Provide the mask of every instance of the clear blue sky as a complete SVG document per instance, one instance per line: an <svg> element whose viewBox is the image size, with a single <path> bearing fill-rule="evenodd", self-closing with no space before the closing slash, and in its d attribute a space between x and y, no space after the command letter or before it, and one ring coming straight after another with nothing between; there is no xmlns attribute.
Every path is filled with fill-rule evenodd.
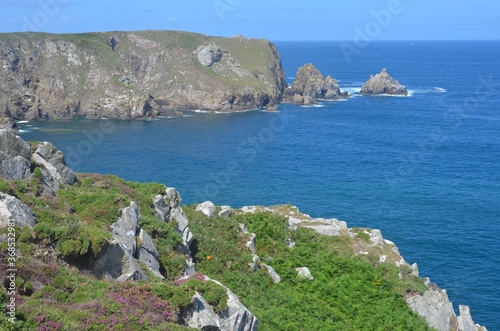
<svg viewBox="0 0 500 331"><path fill-rule="evenodd" d="M0 0L0 32L10 32L28 30L59 33L120 30L142 30L146 29L194 31L211 35L233 36L237 35L274 40L352 40L359 31L369 32L374 40L387 40L500 39L500 0L453 1L449 0L326 0L322 1L306 0L179 0L175 1L161 0ZM375 12L390 14L382 15L377 23Z"/></svg>

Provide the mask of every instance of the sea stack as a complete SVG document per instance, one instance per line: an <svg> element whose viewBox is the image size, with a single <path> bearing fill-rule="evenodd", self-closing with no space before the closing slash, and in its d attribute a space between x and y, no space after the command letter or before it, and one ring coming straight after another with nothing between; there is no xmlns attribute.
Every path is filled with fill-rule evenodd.
<svg viewBox="0 0 500 331"><path fill-rule="evenodd" d="M324 77L318 69L312 64L306 64L298 69L295 81L286 93L287 100L294 103L308 105L316 103L316 99L336 100L348 97L347 92L341 92L336 80L330 76Z"/></svg>
<svg viewBox="0 0 500 331"><path fill-rule="evenodd" d="M368 95L390 95L407 96L408 92L405 86L401 84L387 73L385 68L379 73L374 76L372 75L368 81L363 85L360 93Z"/></svg>

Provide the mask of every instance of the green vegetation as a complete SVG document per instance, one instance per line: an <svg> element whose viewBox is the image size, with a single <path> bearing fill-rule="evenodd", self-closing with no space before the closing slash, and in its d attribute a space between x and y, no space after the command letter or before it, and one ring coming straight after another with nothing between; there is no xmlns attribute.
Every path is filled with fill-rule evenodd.
<svg viewBox="0 0 500 331"><path fill-rule="evenodd" d="M198 273L187 279L182 278L185 256L176 249L183 242L174 222L167 223L157 220L152 198L165 191L164 185L127 182L117 177L92 174L79 174L78 185L61 187L56 197L42 195L38 178L31 181L0 181L0 190L17 197L34 210L39 223L32 229L26 228L16 230L16 241L20 256L17 262L18 275L15 282L18 290L16 324L11 324L4 313L0 315L0 330L189 330L178 320L184 308L190 305L194 293L199 292L217 313L227 308L227 294L222 287L206 279L205 275L221 282L231 289L259 320L259 330L431 330L423 320L410 311L403 298L407 294L424 291L423 280L412 276L410 271L391 264L375 263L369 258L351 256L354 242L366 243L370 237L361 229L355 229L356 237L343 236L335 237L320 236L312 230L303 228L292 231L287 227L285 217L274 213L237 214L229 218L208 218L195 210L195 206L184 207L194 239L191 249ZM116 283L96 278L88 270L107 241L111 240L110 225L118 219L120 209L129 205L131 201L137 202L141 215L140 226L150 234L160 254L161 270L166 278L163 282L154 276L147 281ZM262 266L255 272L250 269L252 254L245 245L251 236L240 231L240 222L257 236L256 252L262 262L273 267L281 277L281 283L275 284ZM8 243L3 241L0 245L0 280L6 277ZM295 270L299 267L308 267L314 278L313 282L299 278ZM0 292L0 310L5 311L6 291L2 288ZM284 242L291 237L297 245L290 249Z"/></svg>
<svg viewBox="0 0 500 331"><path fill-rule="evenodd" d="M237 215L229 219L209 219L190 208L184 208L189 217L191 230L196 238L195 260L198 271L220 281L230 288L259 319L259 330L431 330L424 321L409 310L403 298L404 293L424 291L422 280L410 276L407 269L403 280L398 277L399 268L393 265L383 264L377 266L345 254L346 238L320 236L310 229L300 228L294 232L288 229L283 216L266 213ZM271 265L281 277L280 284L274 284L264 268L254 272L250 271L248 265L252 256L244 244L247 240L246 235L238 233L238 223L244 223L249 231L257 235L257 252L263 263ZM299 267L309 267L315 281L301 280L294 269ZM292 237L296 243L294 248L287 247L283 241Z"/></svg>

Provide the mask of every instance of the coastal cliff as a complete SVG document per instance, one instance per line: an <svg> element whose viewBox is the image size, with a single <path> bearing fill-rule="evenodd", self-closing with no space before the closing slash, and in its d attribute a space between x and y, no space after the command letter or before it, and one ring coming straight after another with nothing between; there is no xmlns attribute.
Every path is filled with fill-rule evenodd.
<svg viewBox="0 0 500 331"><path fill-rule="evenodd" d="M0 277L0 310L8 314L0 314L0 328L8 330L14 321L18 330L62 330L70 328L84 330L105 325L111 330L158 330L298 330L374 330L382 328L393 330L486 331L485 327L474 324L468 307L459 305L460 315L456 315L445 291L419 276L417 264L409 265L400 254L395 244L383 237L379 229L349 228L346 222L335 219L312 218L291 205L266 207L250 206L241 208L219 207L209 201L194 206L182 206L179 192L162 184L128 182L110 175L76 174L66 166L63 154L49 142L25 142L10 132L0 130ZM7 304L13 300L17 302L12 311Z"/></svg>
<svg viewBox="0 0 500 331"><path fill-rule="evenodd" d="M0 34L0 118L19 120L84 117L93 118L136 118L179 115L179 111L196 109L227 112L275 106L280 103L286 84L279 54L275 46L267 40L248 39L241 37L228 38L214 37L194 33L167 31L143 31L139 32L114 32L71 34L22 33Z"/></svg>

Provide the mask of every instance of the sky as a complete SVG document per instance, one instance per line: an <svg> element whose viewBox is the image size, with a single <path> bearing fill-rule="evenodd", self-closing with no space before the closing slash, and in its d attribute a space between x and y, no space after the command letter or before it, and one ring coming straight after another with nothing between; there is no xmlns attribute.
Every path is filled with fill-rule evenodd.
<svg viewBox="0 0 500 331"><path fill-rule="evenodd" d="M447 0L301 0L179 0L175 1L165 0L0 0L0 32L37 31L41 32L64 33L124 30L181 30L219 36L229 36L241 35L251 38L266 38L274 41L289 40L353 40L366 38L379 40L500 40L500 0L455 1Z"/></svg>

